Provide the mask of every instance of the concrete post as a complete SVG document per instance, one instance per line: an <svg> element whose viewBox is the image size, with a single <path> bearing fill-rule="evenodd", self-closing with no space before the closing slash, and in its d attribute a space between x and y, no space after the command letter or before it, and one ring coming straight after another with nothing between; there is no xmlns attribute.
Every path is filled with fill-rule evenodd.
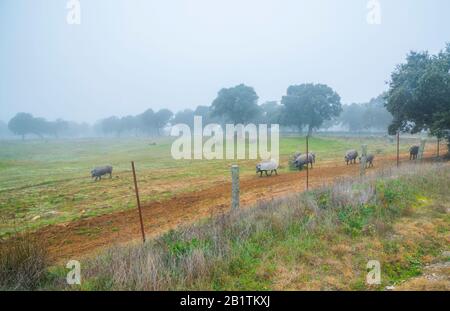
<svg viewBox="0 0 450 311"><path fill-rule="evenodd" d="M425 148L426 143L426 139L422 137L419 149L419 153L418 158L419 160L423 160L423 156Z"/></svg>
<svg viewBox="0 0 450 311"><path fill-rule="evenodd" d="M240 204L240 193L239 174L239 166L234 164L231 168L232 178L232 205L231 203L232 209L238 209Z"/></svg>
<svg viewBox="0 0 450 311"><path fill-rule="evenodd" d="M364 144L361 146L362 150L360 166L360 176L364 176L365 174L367 158L367 146L368 145Z"/></svg>

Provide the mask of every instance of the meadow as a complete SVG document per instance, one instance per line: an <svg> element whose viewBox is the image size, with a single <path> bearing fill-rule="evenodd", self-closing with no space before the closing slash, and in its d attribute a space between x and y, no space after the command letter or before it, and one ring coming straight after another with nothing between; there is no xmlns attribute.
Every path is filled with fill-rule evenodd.
<svg viewBox="0 0 450 311"><path fill-rule="evenodd" d="M0 141L0 237L6 237L16 232L35 230L44 226L74 221L135 207L135 201L130 162L133 159L136 163L142 202L164 201L182 193L194 192L225 181L229 181L229 167L236 162L240 165L242 178L256 178L255 171L256 160L231 161L227 160L174 160L170 153L172 138L99 138L99 139ZM317 166L342 164L345 151L351 148L360 149L361 144L367 144L369 151L379 157L394 156L396 146L394 140L386 137L324 137L318 136L310 139L310 150L317 153ZM297 151L305 151L305 137L281 137L280 142L280 174L291 173L288 167L289 157ZM110 164L114 167L113 178L95 182L90 177L90 171L94 166ZM405 156L410 144L419 142L418 138L408 137L401 140L401 153ZM435 143L430 139L426 149L434 153Z"/></svg>
<svg viewBox="0 0 450 311"><path fill-rule="evenodd" d="M412 163L396 168L383 169L362 179L350 177L312 191L292 194L275 200L261 202L249 208L232 210L220 215L177 227L143 243L127 243L123 245L112 245L81 260L82 274L81 285L70 285L65 281L68 270L65 263L50 263L44 241L32 235L0 244L0 289L89 290L348 290L382 290L386 288L404 290L450 290L448 264L450 259L448 249L450 212L448 191L450 172L448 164L442 163L417 165ZM374 260L380 263L380 282L372 285L367 282L368 262Z"/></svg>

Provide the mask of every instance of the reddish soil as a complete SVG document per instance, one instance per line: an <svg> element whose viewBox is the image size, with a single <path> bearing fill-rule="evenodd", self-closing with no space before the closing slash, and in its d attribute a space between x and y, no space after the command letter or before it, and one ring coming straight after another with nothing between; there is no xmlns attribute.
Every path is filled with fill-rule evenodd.
<svg viewBox="0 0 450 311"><path fill-rule="evenodd" d="M56 261L79 259L103 248L115 244L139 240L141 236L138 213L136 209L132 209L80 220L64 224L47 226L32 234L48 242L51 256ZM185 224L226 211L230 208L231 183L220 183L203 190L180 195L164 201L154 202L143 205L143 215L145 231L148 239L181 225ZM270 177L249 176L241 179L241 206L249 206L261 200L268 200L288 194L305 190L306 170L299 172L292 172ZM316 167L309 171L310 188L318 187L332 182L336 178L348 176L357 176L359 172L359 165L350 165L331 163L318 163ZM370 171L394 165L395 157L377 158L376 167ZM402 157L402 162L407 161L406 157Z"/></svg>

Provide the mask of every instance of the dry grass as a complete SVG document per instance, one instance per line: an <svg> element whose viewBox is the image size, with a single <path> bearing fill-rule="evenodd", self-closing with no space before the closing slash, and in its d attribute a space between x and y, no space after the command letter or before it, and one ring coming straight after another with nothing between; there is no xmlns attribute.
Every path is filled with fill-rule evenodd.
<svg viewBox="0 0 450 311"><path fill-rule="evenodd" d="M365 265L369 259L379 259L383 264L383 286L400 283L407 279L419 276L423 265L431 262L436 252L442 252L447 247L449 226L448 209L450 170L447 164L411 165L390 169L362 178L339 180L332 186L257 204L252 208L233 211L173 230L142 245L114 246L94 258L82 261L82 286L70 287L64 283L66 272L61 266L49 269L45 244L29 235L21 235L0 243L0 289L17 290L48 289L114 290L250 290L327 290L378 289L383 287L368 287L365 283ZM420 288L423 281L419 277L414 283ZM435 288L449 285L439 280Z"/></svg>
<svg viewBox="0 0 450 311"><path fill-rule="evenodd" d="M38 288L42 283L45 277L49 263L46 248L43 242L29 235L24 236L17 236L5 241L0 241L0 289L7 290L32 290Z"/></svg>
<svg viewBox="0 0 450 311"><path fill-rule="evenodd" d="M410 240L395 242L406 250L399 252L386 253L386 245L394 231L394 220L400 217L410 217L414 212L412 207L421 203L417 201L417 191L432 189L435 195L448 195L448 183L450 172L447 165L413 165L387 170L363 179L353 180L349 179L341 180L333 186L268 202L261 202L253 208L230 212L189 226L181 227L143 245L116 246L97 257L82 263L83 283L80 289L89 290L181 290L241 289L262 290L271 288L284 289L355 289L367 288L362 283L365 276L364 266L369 258L380 258L387 262L387 282L409 275L414 260L402 258L403 254L414 256L418 248L410 247L409 242L428 242L421 236L411 235ZM440 241L437 236L432 247L439 247Z"/></svg>

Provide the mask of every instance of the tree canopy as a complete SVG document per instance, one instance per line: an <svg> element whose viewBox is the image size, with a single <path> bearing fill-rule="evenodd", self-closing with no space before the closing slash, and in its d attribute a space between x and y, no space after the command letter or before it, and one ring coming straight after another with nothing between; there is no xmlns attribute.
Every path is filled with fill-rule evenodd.
<svg viewBox="0 0 450 311"><path fill-rule="evenodd" d="M262 123L271 124L281 124L282 120L283 106L281 105L276 101L268 101L260 105L261 112L260 115L260 119Z"/></svg>
<svg viewBox="0 0 450 311"><path fill-rule="evenodd" d="M193 124L195 113L192 109L187 109L179 111L177 113L176 112L172 121L173 124L186 124L191 127L193 127Z"/></svg>
<svg viewBox="0 0 450 311"><path fill-rule="evenodd" d="M391 112L394 117L392 124L389 127L389 131L392 135L398 131L414 133L424 130L428 130L434 135L440 138L446 137L450 141L450 44L447 44L446 48L436 55L431 55L427 52L410 52L406 59L406 63L398 65L392 74L388 93L386 97L387 101L386 106L387 110Z"/></svg>
<svg viewBox="0 0 450 311"><path fill-rule="evenodd" d="M245 124L256 118L260 109L257 104L258 96L252 87L247 86L243 84L241 84L234 87L221 89L218 93L217 98L212 102L211 108L212 116L224 117L228 120L236 124L240 123Z"/></svg>
<svg viewBox="0 0 450 311"><path fill-rule="evenodd" d="M348 126L348 130L353 132L367 130L386 130L389 125L392 121L392 115L385 109L385 94L381 94L380 96L372 99L367 103L346 105L343 106L343 111L339 117L335 119L335 124L340 124Z"/></svg>
<svg viewBox="0 0 450 311"><path fill-rule="evenodd" d="M140 114L135 116L129 115L121 118L114 116L109 117L102 120L99 123L100 130L105 134L113 134L119 136L125 133L136 135L139 133L144 133L148 135L161 135L161 131L172 119L173 113L167 109L162 109L156 112L151 109L148 109Z"/></svg>
<svg viewBox="0 0 450 311"><path fill-rule="evenodd" d="M55 121L48 121L43 118L36 118L31 113L17 113L9 122L8 125L9 130L16 135L21 135L23 140L26 135L33 134L38 136L42 138L45 135L51 135L57 137L60 133L68 128L68 122L63 120L59 119Z"/></svg>
<svg viewBox="0 0 450 311"><path fill-rule="evenodd" d="M284 107L283 116L283 124L297 126L300 132L304 126L308 127L308 134L311 135L313 129L319 128L325 120L330 120L334 117L339 116L342 110L340 99L340 97L333 89L326 85L322 84L303 84L290 86L287 90L287 94L282 98L281 102Z"/></svg>
<svg viewBox="0 0 450 311"><path fill-rule="evenodd" d="M166 109L162 109L155 113L155 125L159 134L161 134L160 132L170 121L173 115L173 114L170 110Z"/></svg>
<svg viewBox="0 0 450 311"><path fill-rule="evenodd" d="M32 114L26 113L19 113L9 121L8 126L9 130L15 134L16 135L21 135L23 140L27 134L34 134L35 131L34 118Z"/></svg>

